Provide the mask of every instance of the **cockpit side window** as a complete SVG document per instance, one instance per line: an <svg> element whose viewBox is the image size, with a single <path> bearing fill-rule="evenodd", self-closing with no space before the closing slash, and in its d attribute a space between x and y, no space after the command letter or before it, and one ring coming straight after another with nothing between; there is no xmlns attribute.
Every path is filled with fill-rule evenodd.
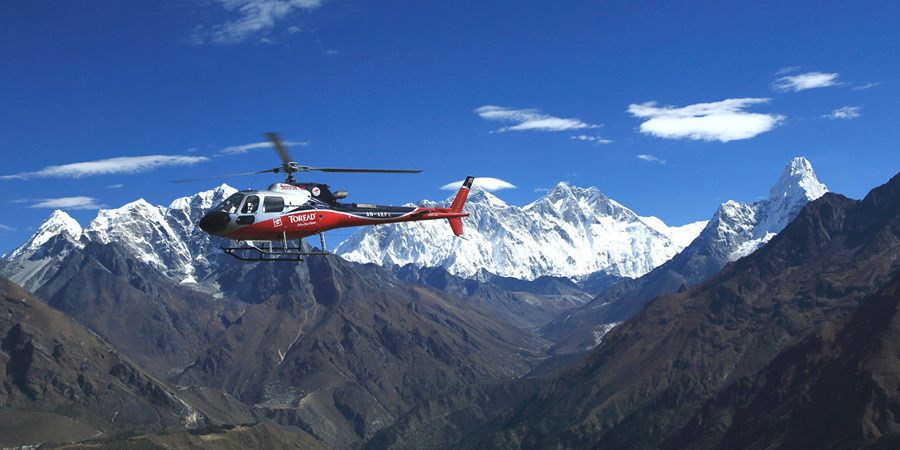
<svg viewBox="0 0 900 450"><path fill-rule="evenodd" d="M251 195L247 197L247 198L241 211L242 214L253 214L257 211L259 204L259 197L255 195Z"/></svg>
<svg viewBox="0 0 900 450"><path fill-rule="evenodd" d="M215 211L220 211L232 214L236 213L239 206L241 202L244 197L243 194L235 193L220 204L220 205L213 209Z"/></svg>
<svg viewBox="0 0 900 450"><path fill-rule="evenodd" d="M271 213L281 213L284 209L285 204L283 198L278 196L267 196L264 200L264 212Z"/></svg>

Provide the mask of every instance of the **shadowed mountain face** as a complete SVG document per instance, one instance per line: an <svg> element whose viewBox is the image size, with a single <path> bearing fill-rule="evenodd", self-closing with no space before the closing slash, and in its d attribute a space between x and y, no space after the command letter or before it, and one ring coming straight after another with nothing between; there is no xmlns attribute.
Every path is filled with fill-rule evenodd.
<svg viewBox="0 0 900 450"><path fill-rule="evenodd" d="M658 297L639 313L611 332L599 347L575 367L552 382L498 430L472 446L482 448L510 447L531 448L655 448L680 431L704 402L739 379L756 374L784 348L802 338L818 325L846 317L864 298L885 284L900 262L900 175L857 202L831 193L808 205L791 224L759 251L726 267L720 274L683 293Z"/></svg>
<svg viewBox="0 0 900 450"><path fill-rule="evenodd" d="M244 264L231 270L243 272L246 289L259 295L248 297L242 313L179 378L179 385L198 384L230 392L261 414L283 424L298 426L331 445L343 448L357 446L426 398L443 391L487 379L523 375L540 359L541 341L451 297L424 286L402 283L382 268L361 266L332 257L312 258L305 264L260 264L248 269Z"/></svg>
<svg viewBox="0 0 900 450"><path fill-rule="evenodd" d="M458 297L468 304L475 306L492 315L523 329L533 329L545 324L563 311L582 305L592 298L590 294L568 279L560 277L540 277L530 281L497 276L484 271L471 278L466 279L452 274L442 268L417 268L411 264L398 268L393 268L391 272L404 281L425 284L441 291Z"/></svg>
<svg viewBox="0 0 900 450"><path fill-rule="evenodd" d="M225 328L222 318L227 316L226 301L172 283L148 265L136 260L115 243L101 244L90 242L82 249L72 250L60 264L58 270L35 292L50 304L83 323L109 341L144 367L162 376L173 368L185 366L193 361L211 337L220 334Z"/></svg>
<svg viewBox="0 0 900 450"><path fill-rule="evenodd" d="M895 276L890 283L861 305L846 324L830 323L783 352L759 373L741 380L705 403L685 429L668 446L673 449L697 448L746 449L761 449L779 446L786 448L816 448L821 449L883 445L894 449L900 441L900 343L900 277Z"/></svg>
<svg viewBox="0 0 900 450"><path fill-rule="evenodd" d="M208 424L209 418L180 397L175 391L142 370L90 331L4 278L0 278L0 379L0 446L6 447L47 442L67 442L102 436L119 431L146 432L171 431Z"/></svg>

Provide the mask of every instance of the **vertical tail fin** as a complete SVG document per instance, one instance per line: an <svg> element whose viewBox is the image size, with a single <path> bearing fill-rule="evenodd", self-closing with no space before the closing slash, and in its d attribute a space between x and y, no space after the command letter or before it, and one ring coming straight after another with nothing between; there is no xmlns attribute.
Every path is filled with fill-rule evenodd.
<svg viewBox="0 0 900 450"><path fill-rule="evenodd" d="M474 180L474 176L467 176L460 189L451 206L451 212L457 213L461 212L467 198L470 189L472 185Z"/></svg>
<svg viewBox="0 0 900 450"><path fill-rule="evenodd" d="M474 176L467 176L461 187L450 208L451 212L456 213L461 213L469 192L474 180ZM463 234L463 230L461 218L451 218L447 219L455 236L460 236Z"/></svg>

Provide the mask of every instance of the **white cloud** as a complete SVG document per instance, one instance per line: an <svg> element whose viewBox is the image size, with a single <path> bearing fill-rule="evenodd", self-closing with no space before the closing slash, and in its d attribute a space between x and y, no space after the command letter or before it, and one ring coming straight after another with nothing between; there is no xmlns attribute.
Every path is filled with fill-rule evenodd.
<svg viewBox="0 0 900 450"><path fill-rule="evenodd" d="M476 177L474 180L473 185L488 191L493 191L505 189L511 189L516 188L516 186L503 180L489 177ZM461 186L464 180L449 183L439 188L443 190L458 190Z"/></svg>
<svg viewBox="0 0 900 450"><path fill-rule="evenodd" d="M614 142L613 140L605 139L598 136L578 135L580 136L571 136L570 139L577 140L593 142L597 144L609 144Z"/></svg>
<svg viewBox="0 0 900 450"><path fill-rule="evenodd" d="M667 161L658 158L651 155L641 154L642 155L637 155L637 158L645 161L652 162L656 162L661 164L665 164L666 162Z"/></svg>
<svg viewBox="0 0 900 450"><path fill-rule="evenodd" d="M123 187L125 185L121 184L112 184L114 185L109 185L105 187L108 189L118 189Z"/></svg>
<svg viewBox="0 0 900 450"><path fill-rule="evenodd" d="M28 206L28 208L42 208L65 209L88 210L100 209L105 206L98 204L96 199L84 196L79 196L75 197L56 198L37 200L38 203Z"/></svg>
<svg viewBox="0 0 900 450"><path fill-rule="evenodd" d="M859 112L862 107L853 107L847 106L835 110L831 113L821 117L832 119L851 119L856 118L860 116Z"/></svg>
<svg viewBox="0 0 900 450"><path fill-rule="evenodd" d="M218 154L227 155L245 154L252 150L256 150L265 148L270 149L274 149L273 144L268 141L261 142L237 146L226 147L218 151ZM285 147L304 146L308 145L310 142L305 142L283 141L282 143Z"/></svg>
<svg viewBox="0 0 900 450"><path fill-rule="evenodd" d="M496 131L503 132L512 130L519 131L527 130L546 131L561 131L579 129L597 128L600 126L584 123L578 119L572 118L567 119L554 117L544 114L540 110L534 109L514 109L503 107L487 105L476 109L475 112L481 117L487 120L515 123L514 125L502 128Z"/></svg>
<svg viewBox="0 0 900 450"><path fill-rule="evenodd" d="M880 85L880 83L878 82L871 82L860 86L854 87L853 86L852 90L864 90Z"/></svg>
<svg viewBox="0 0 900 450"><path fill-rule="evenodd" d="M17 228L14 228L6 225L0 224L0 230L5 231L13 232L17 231Z"/></svg>
<svg viewBox="0 0 900 450"><path fill-rule="evenodd" d="M208 33L202 28L198 28L190 39L192 44L202 44L206 42L223 45L229 45L243 42L255 35L273 30L277 23L297 10L312 10L321 6L322 0L218 0L222 7L237 17L229 22L214 26ZM289 33L299 32L300 28L296 26L287 27Z"/></svg>
<svg viewBox="0 0 900 450"><path fill-rule="evenodd" d="M204 157L157 155L134 157L121 157L56 166L48 166L36 172L25 172L17 174L0 176L0 179L28 179L38 177L79 178L98 175L119 174L129 174L150 171L160 167L169 166L191 165L210 160Z"/></svg>
<svg viewBox="0 0 900 450"><path fill-rule="evenodd" d="M767 98L744 98L742 99L730 99L718 102L695 104L680 108L670 107L657 107L655 102L640 104L631 104L628 110L634 117L648 119L639 126L642 133L668 139L685 139L728 142L734 140L748 139L772 129L785 119L783 115L773 114L750 113L743 110L751 105L767 103L771 100Z"/></svg>
<svg viewBox="0 0 900 450"><path fill-rule="evenodd" d="M772 86L775 90L784 92L787 91L792 91L796 92L804 90L838 85L842 84L835 81L840 75L838 73L809 72L804 74L793 76L787 76L777 79Z"/></svg>

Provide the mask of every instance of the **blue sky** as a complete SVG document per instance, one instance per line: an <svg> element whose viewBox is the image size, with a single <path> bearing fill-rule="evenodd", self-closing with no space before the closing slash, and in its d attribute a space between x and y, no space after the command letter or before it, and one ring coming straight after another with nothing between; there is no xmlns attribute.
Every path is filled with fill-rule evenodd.
<svg viewBox="0 0 900 450"><path fill-rule="evenodd" d="M275 152L261 144L263 131L280 131L298 163L315 166L423 169L422 175L354 175L311 173L301 178L349 190L349 201L395 204L452 195L440 187L470 175L495 178L516 187L494 191L509 204L525 205L562 180L581 187L593 186L641 215L656 215L672 226L709 218L720 203L730 199L749 202L765 197L785 165L795 156L806 156L830 190L858 199L900 171L897 122L900 7L895 1L690 1L458 1L450 2L328 0L10 1L0 2L0 146L3 156L0 183L6 196L0 216L0 254L16 248L59 205L85 226L101 207L115 208L141 197L154 204L168 205L172 199L215 187L219 180L172 184L170 180L270 169L280 164ZM261 187L280 180L277 175L222 179L238 188ZM350 232L334 232L337 242Z"/></svg>

